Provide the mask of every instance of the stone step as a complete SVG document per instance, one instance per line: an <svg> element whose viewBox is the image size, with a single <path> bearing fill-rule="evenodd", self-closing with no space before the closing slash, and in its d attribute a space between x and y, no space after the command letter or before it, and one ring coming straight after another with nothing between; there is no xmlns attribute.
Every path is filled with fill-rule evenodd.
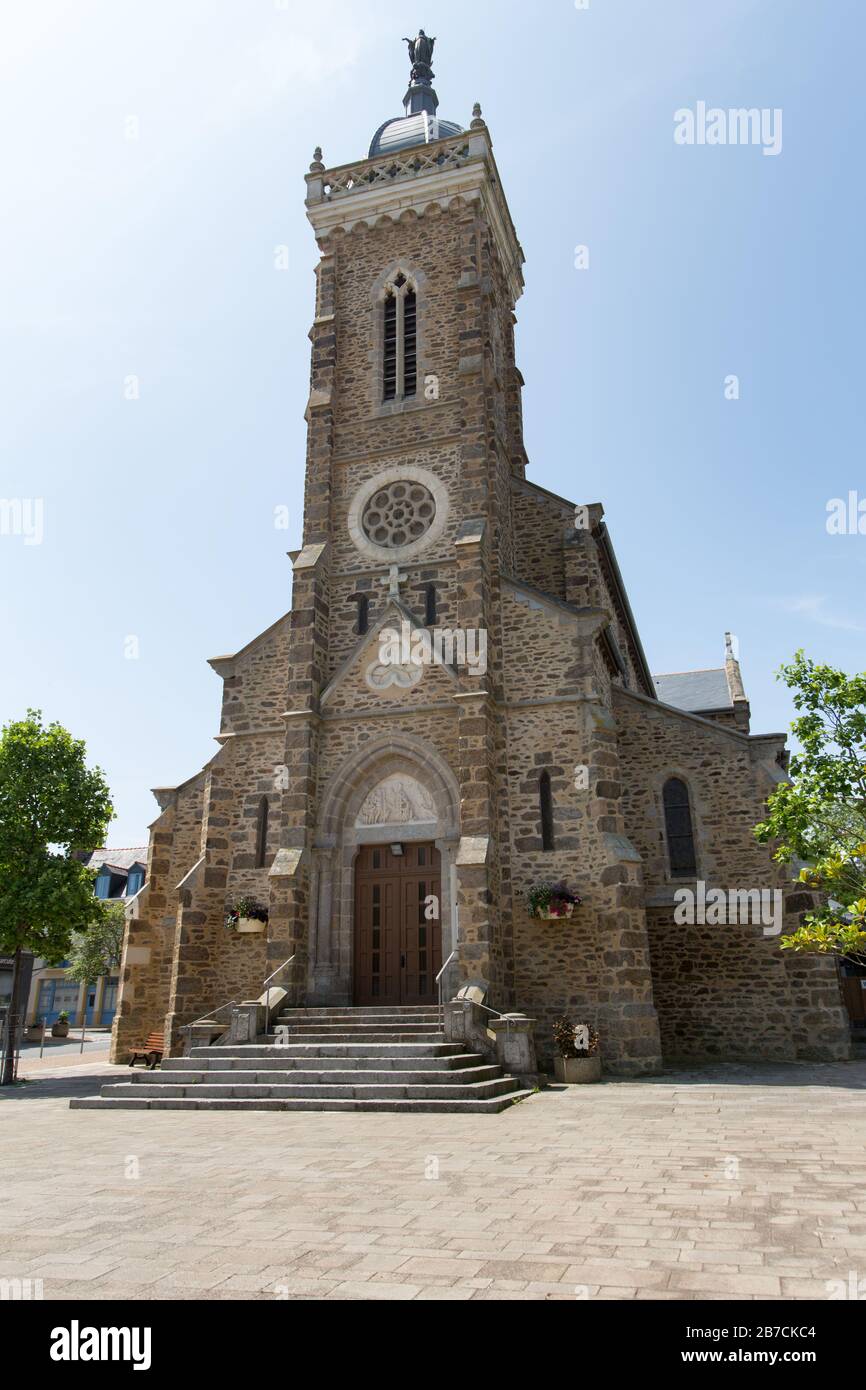
<svg viewBox="0 0 866 1390"><path fill-rule="evenodd" d="M374 1044L427 1043L436 1044L444 1041L444 1034L439 1029L406 1031L369 1030L362 1028L355 1029L313 1030L309 1031L294 1029L288 1034L289 1044L324 1043L369 1043ZM268 1034L275 1039L280 1035Z"/></svg>
<svg viewBox="0 0 866 1390"><path fill-rule="evenodd" d="M131 1072L127 1083L105 1083L113 1087L117 1084L176 1086L298 1086L402 1086L411 1085L457 1086L499 1080L502 1074L498 1066L491 1064L458 1068L441 1068L426 1071L415 1067L402 1072L380 1066L364 1070L330 1066L313 1069L208 1069L187 1067L182 1070L168 1070L164 1067L157 1073L144 1070Z"/></svg>
<svg viewBox="0 0 866 1390"><path fill-rule="evenodd" d="M496 1114L531 1096L532 1092L516 1089L508 1093L488 1099L467 1099L451 1096L443 1100L379 1100L305 1098L283 1099L220 1099L204 1097L127 1096L118 1099L106 1097L78 1097L70 1100L70 1109L158 1110L209 1110L335 1112L365 1111L369 1113L432 1113Z"/></svg>
<svg viewBox="0 0 866 1390"><path fill-rule="evenodd" d="M278 1080L264 1084L245 1084L235 1080L230 1084L200 1083L167 1087L165 1081L148 1078L136 1083L106 1084L101 1091L102 1097L120 1099L137 1096L158 1097L169 1094L186 1098L239 1099L323 1099L327 1100L354 1099L363 1100L488 1099L512 1092L517 1086L512 1078L500 1076L490 1080L467 1082L459 1081L453 1084L378 1084L368 1083L332 1084L317 1078L306 1084L284 1084Z"/></svg>
<svg viewBox="0 0 866 1390"><path fill-rule="evenodd" d="M194 1069L203 1071L232 1070L267 1072L311 1069L311 1063L317 1072L329 1073L333 1069L344 1071L440 1071L445 1069L458 1071L482 1065L486 1062L482 1054L460 1053L445 1056L403 1055L403 1049L396 1049L397 1054L317 1057L317 1050L301 1049L298 1056L289 1047L271 1047L263 1057L258 1046L254 1055L251 1048L239 1049L231 1055L208 1055L218 1049L198 1049L196 1056L189 1058L164 1058L160 1068L161 1074ZM142 1069L133 1071L135 1075L148 1074Z"/></svg>
<svg viewBox="0 0 866 1390"><path fill-rule="evenodd" d="M196 1046L192 1049L191 1058L196 1060L203 1055L214 1057L249 1057L282 1055L316 1057L381 1057L390 1056L398 1058L453 1056L460 1055L462 1045L440 1042L338 1042L333 1040L319 1041L307 1039L303 1042L291 1042L284 1045L257 1043L240 1047L219 1044L209 1048Z"/></svg>
<svg viewBox="0 0 866 1390"><path fill-rule="evenodd" d="M280 1019L303 1021L371 1019L381 1021L392 1019L414 1022L437 1021L442 1017L438 1008L429 1006L391 1006L387 1007L325 1008L314 1009L308 1008L283 1010Z"/></svg>
<svg viewBox="0 0 866 1390"><path fill-rule="evenodd" d="M359 1041L382 1042L441 1042L445 1040L441 1029L433 1026L423 1028L405 1029L365 1028L361 1027L347 1028L342 1027L324 1028L303 1028L293 1027L284 1033L269 1032L266 1036L275 1039L287 1039L291 1042L322 1041L352 1042ZM278 1045L286 1045L283 1041Z"/></svg>
<svg viewBox="0 0 866 1390"><path fill-rule="evenodd" d="M322 1030L329 1029L369 1029L373 1031L394 1029L408 1031L437 1029L441 1030L443 1025L439 1018L426 1019L380 1016L333 1018L314 1018L298 1019L290 1015L283 1014L278 1016L276 1021L280 1026L292 1029Z"/></svg>
<svg viewBox="0 0 866 1390"><path fill-rule="evenodd" d="M187 1057L166 1058L159 1070L128 1071L122 1080L104 1084L100 1096L75 1098L70 1104L75 1109L132 1109L342 1111L438 1113L497 1113L528 1096L517 1080L483 1055L465 1051L460 1043L446 1043L438 1010L425 1006L284 1010L277 1023L288 1032L274 1032L252 1044L195 1045Z"/></svg>

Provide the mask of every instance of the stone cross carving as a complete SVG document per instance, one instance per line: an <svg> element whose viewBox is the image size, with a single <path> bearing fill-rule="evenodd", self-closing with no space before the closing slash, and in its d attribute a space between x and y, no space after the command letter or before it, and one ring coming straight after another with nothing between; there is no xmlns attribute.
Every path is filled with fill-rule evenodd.
<svg viewBox="0 0 866 1390"><path fill-rule="evenodd" d="M408 580L408 575L400 573L399 565L393 565L389 567L388 578L380 578L380 583L388 585L388 596L392 598L400 598L400 585Z"/></svg>

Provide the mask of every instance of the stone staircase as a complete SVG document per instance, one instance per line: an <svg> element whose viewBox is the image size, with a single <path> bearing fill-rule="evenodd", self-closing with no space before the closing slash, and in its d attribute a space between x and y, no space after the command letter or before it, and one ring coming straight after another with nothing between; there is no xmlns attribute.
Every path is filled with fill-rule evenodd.
<svg viewBox="0 0 866 1390"><path fill-rule="evenodd" d="M71 1099L71 1109L160 1109L497 1113L531 1094L496 1064L445 1041L438 1009L426 1007L297 1009L279 1015L276 1028L286 1031L251 1044L196 1046L189 1057L164 1059L160 1070L131 1070L125 1080L103 1085L100 1096Z"/></svg>

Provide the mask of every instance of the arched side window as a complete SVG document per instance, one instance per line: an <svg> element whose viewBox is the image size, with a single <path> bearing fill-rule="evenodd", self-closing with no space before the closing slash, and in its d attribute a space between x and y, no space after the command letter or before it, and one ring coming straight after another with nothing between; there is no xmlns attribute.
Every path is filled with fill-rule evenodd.
<svg viewBox="0 0 866 1390"><path fill-rule="evenodd" d="M546 770L541 773L539 781L539 798L542 846L542 851L553 851L555 847L554 838L553 800L550 775Z"/></svg>
<svg viewBox="0 0 866 1390"><path fill-rule="evenodd" d="M266 863L268 835L269 809L268 799L264 796L260 803L257 820L256 841L256 868L263 868Z"/></svg>
<svg viewBox="0 0 866 1390"><path fill-rule="evenodd" d="M682 779L673 776L664 785L663 800L670 872L672 877L696 877L697 868L693 824L688 787Z"/></svg>
<svg viewBox="0 0 866 1390"><path fill-rule="evenodd" d="M425 592L425 625L430 626L435 626L437 622L437 594L435 584L431 583L426 585Z"/></svg>
<svg viewBox="0 0 866 1390"><path fill-rule="evenodd" d="M386 286L383 310L384 326L383 355L383 398L385 402L414 398L417 390L417 302L415 287L401 272Z"/></svg>

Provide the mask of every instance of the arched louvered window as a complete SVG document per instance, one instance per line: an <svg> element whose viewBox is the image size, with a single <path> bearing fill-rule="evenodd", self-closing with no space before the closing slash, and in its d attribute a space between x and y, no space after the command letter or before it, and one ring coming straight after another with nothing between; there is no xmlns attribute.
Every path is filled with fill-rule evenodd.
<svg viewBox="0 0 866 1390"><path fill-rule="evenodd" d="M356 631L358 635L362 635L366 634L369 628L369 597L365 594L358 594L357 599L358 611Z"/></svg>
<svg viewBox="0 0 866 1390"><path fill-rule="evenodd" d="M261 868L265 866L267 851L269 812L269 805L267 797L263 797L260 803L257 820L256 839L256 867Z"/></svg>
<svg viewBox="0 0 866 1390"><path fill-rule="evenodd" d="M539 781L539 797L542 847L543 851L553 851L555 847L554 839L553 797L549 773L545 770L541 773Z"/></svg>
<svg viewBox="0 0 866 1390"><path fill-rule="evenodd" d="M434 627L437 622L437 596L435 584L431 583L426 586L425 593L425 625Z"/></svg>
<svg viewBox="0 0 866 1390"><path fill-rule="evenodd" d="M681 778L671 777L665 784L663 791L663 800L670 871L672 877L695 877L697 870L693 824L688 787Z"/></svg>
<svg viewBox="0 0 866 1390"><path fill-rule="evenodd" d="M414 397L417 390L417 302L415 289L401 272L387 287L383 309L384 323L383 364L383 401L398 401Z"/></svg>

